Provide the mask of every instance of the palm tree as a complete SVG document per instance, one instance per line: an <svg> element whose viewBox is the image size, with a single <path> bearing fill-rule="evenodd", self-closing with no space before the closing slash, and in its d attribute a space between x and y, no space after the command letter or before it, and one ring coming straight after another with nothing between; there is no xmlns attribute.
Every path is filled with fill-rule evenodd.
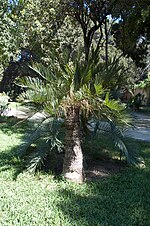
<svg viewBox="0 0 150 226"><path fill-rule="evenodd" d="M34 103L42 108L45 112L49 113L51 117L58 118L64 118L66 132L65 139L65 154L63 166L63 171L64 177L70 180L77 182L83 182L83 161L82 144L81 146L82 138L82 131L81 114L83 119L95 118L100 119L104 118L113 121L123 121L122 113L125 107L117 101L110 98L109 99L109 95L99 82L97 74L96 66L93 60L90 60L86 65L79 59L74 62L64 61L58 64L53 64L48 68L41 65L36 68L31 68L42 77L40 79L28 78L21 82L28 87L28 90L22 95L23 99L31 103Z"/></svg>

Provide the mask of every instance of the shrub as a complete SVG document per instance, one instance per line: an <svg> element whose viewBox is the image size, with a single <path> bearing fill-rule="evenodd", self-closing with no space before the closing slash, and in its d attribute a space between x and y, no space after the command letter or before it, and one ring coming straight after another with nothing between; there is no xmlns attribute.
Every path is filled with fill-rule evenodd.
<svg viewBox="0 0 150 226"><path fill-rule="evenodd" d="M0 93L0 116L3 115L4 115L4 114L8 108L8 106L9 96L8 96L3 92L4 93Z"/></svg>

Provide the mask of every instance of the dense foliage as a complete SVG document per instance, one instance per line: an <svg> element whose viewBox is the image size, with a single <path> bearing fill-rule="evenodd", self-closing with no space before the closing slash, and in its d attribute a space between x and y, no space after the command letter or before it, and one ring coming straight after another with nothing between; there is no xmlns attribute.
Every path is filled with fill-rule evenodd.
<svg viewBox="0 0 150 226"><path fill-rule="evenodd" d="M128 77L133 77L129 82L133 81L136 74L134 63L135 63L137 67L145 67L147 63L146 58L148 53L149 33L149 1L145 0L135 1L128 1L127 5L125 1L106 0L88 1L80 1L76 0L72 1L67 0L63 1L59 0L55 1L41 0L34 2L29 0L25 1L21 0L13 1L8 1L4 0L1 5L0 12L1 21L0 26L1 39L0 48L0 55L1 75L9 60L12 55L14 60L18 60L19 52L26 48L30 52L34 61L43 62L46 66L51 62L51 58L53 55L53 50L57 51L60 55L65 48L73 55L77 52L78 46L82 50L86 62L91 55L93 47L96 52L100 49L100 57L107 70L109 63L113 57L113 51L117 52L117 56L122 54L122 58L126 56L132 58L134 62L126 64L127 60L124 58L125 65L133 71L128 71ZM127 84L128 79L126 76L122 79Z"/></svg>
<svg viewBox="0 0 150 226"><path fill-rule="evenodd" d="M9 98L5 93L0 93L0 116L4 115L6 112L8 108L8 104Z"/></svg>

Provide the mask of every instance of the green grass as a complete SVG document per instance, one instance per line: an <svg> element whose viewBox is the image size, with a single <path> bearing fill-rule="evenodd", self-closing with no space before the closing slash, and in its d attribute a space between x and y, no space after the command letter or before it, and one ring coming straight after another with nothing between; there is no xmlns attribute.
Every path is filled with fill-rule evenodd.
<svg viewBox="0 0 150 226"><path fill-rule="evenodd" d="M149 216L150 205L150 143L136 142L133 140L128 140L129 143L134 145L139 149L142 156L145 160L146 168L141 169L133 167L130 167L117 174L110 177L110 178L92 182L86 182L80 185L67 182L61 178L55 179L52 173L39 173L35 176L26 173L21 171L22 167L22 160L19 159L16 154L16 146L21 144L22 140L29 125L25 124L13 127L14 122L11 120L7 120L7 122L0 122L0 138L1 142L0 149L0 226L84 226L150 226L150 214Z"/></svg>

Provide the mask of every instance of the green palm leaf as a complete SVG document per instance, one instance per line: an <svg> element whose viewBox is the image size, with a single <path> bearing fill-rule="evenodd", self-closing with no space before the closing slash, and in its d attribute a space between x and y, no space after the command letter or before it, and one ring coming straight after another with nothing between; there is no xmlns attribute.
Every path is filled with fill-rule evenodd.
<svg viewBox="0 0 150 226"><path fill-rule="evenodd" d="M126 159L128 164L132 164L134 165L141 166L141 163L144 167L144 160L138 155L138 151L137 150L133 148L129 148L125 141L125 138L122 130L118 125L117 127L114 123L107 121L102 121L96 120L98 121L93 121L89 123L89 126L90 132L91 130L94 137L97 133L99 130L99 132L107 135L107 138L109 135L109 138L113 140L114 144L114 145L120 152L120 159L123 155Z"/></svg>

